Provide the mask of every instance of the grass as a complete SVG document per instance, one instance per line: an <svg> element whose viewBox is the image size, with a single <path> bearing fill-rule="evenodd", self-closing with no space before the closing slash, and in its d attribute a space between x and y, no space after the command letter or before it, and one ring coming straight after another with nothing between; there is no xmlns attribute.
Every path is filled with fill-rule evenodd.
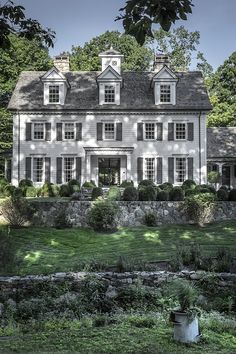
<svg viewBox="0 0 236 354"><path fill-rule="evenodd" d="M168 354L175 353L187 354L198 353L211 354L215 353L230 354L236 352L236 345L235 328L226 327L217 321L213 324L202 321L201 326L203 334L202 338L199 343L190 345L180 344L173 341L173 331L172 327L165 318L152 314L153 319L151 327L149 324L150 315L141 315L148 319L140 327L140 315L124 316L121 320L95 327L93 320L89 318L71 321L67 320L50 320L40 323L29 324L22 327L10 328L5 328L0 335L0 353L32 353L32 347L34 353L88 353L92 354L109 353L121 354L130 353Z"/></svg>
<svg viewBox="0 0 236 354"><path fill-rule="evenodd" d="M196 242L201 245L204 253L208 255L214 254L219 247L229 247L231 251L236 257L236 220L226 222L211 224L203 228L192 225L165 225L154 228L143 227L131 228L122 228L112 234L97 233L89 229L78 228L74 229L57 230L53 228L35 228L31 227L11 231L15 246L17 255L20 261L17 269L9 269L9 274L37 274L69 271L78 269L78 265L82 262L88 262L95 259L101 262L111 265L115 265L119 255L123 255L138 261L155 261L168 260L175 251L177 243L188 244L192 242Z"/></svg>

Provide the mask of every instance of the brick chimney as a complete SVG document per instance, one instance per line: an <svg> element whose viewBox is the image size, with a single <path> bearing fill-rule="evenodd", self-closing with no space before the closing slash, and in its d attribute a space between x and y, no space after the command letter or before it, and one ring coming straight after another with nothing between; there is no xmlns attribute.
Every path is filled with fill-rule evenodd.
<svg viewBox="0 0 236 354"><path fill-rule="evenodd" d="M69 64L69 55L61 55L54 57L54 66L61 72L66 72L70 71Z"/></svg>
<svg viewBox="0 0 236 354"><path fill-rule="evenodd" d="M154 72L158 72L162 69L164 65L169 66L169 59L168 55L164 54L157 54L153 65L153 70Z"/></svg>

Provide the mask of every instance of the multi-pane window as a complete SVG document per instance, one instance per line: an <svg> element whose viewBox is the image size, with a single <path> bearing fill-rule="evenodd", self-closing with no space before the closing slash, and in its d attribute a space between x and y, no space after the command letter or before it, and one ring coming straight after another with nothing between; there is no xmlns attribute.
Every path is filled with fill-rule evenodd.
<svg viewBox="0 0 236 354"><path fill-rule="evenodd" d="M104 94L104 99L105 103L114 103L115 101L115 86L111 85L105 85Z"/></svg>
<svg viewBox="0 0 236 354"><path fill-rule="evenodd" d="M75 172L74 165L74 157L65 157L64 160L64 182L66 183L73 179L74 177L74 170Z"/></svg>
<svg viewBox="0 0 236 354"><path fill-rule="evenodd" d="M33 182L43 182L43 172L44 168L43 159L42 157L34 157L33 160Z"/></svg>
<svg viewBox="0 0 236 354"><path fill-rule="evenodd" d="M186 158L176 158L176 163L175 167L176 175L176 182L179 183L183 183L185 181L186 177Z"/></svg>
<svg viewBox="0 0 236 354"><path fill-rule="evenodd" d="M113 123L105 123L104 126L104 139L107 140L114 140L115 138L115 124Z"/></svg>
<svg viewBox="0 0 236 354"><path fill-rule="evenodd" d="M155 138L155 123L145 123L145 139L148 140L154 140Z"/></svg>
<svg viewBox="0 0 236 354"><path fill-rule="evenodd" d="M145 179L150 180L154 182L155 182L155 158L145 158L144 163L145 161L145 170L144 168L145 174Z"/></svg>
<svg viewBox="0 0 236 354"><path fill-rule="evenodd" d="M75 139L75 134L74 123L65 123L64 126L64 139L67 140L71 140Z"/></svg>
<svg viewBox="0 0 236 354"><path fill-rule="evenodd" d="M44 123L34 123L33 128L34 126L33 136L35 140L44 140Z"/></svg>
<svg viewBox="0 0 236 354"><path fill-rule="evenodd" d="M59 85L50 85L49 88L49 103L59 103Z"/></svg>
<svg viewBox="0 0 236 354"><path fill-rule="evenodd" d="M176 123L175 128L175 139L178 140L185 140L186 138L186 124L184 123Z"/></svg>
<svg viewBox="0 0 236 354"><path fill-rule="evenodd" d="M170 85L160 85L160 102L165 103L170 103L171 101L171 89Z"/></svg>

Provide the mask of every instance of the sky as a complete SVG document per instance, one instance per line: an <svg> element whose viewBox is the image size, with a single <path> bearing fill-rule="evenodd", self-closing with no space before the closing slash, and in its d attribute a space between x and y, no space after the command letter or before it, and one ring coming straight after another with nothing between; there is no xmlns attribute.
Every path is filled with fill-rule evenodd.
<svg viewBox="0 0 236 354"><path fill-rule="evenodd" d="M15 0L14 2L25 7L27 16L38 20L44 27L48 27L56 31L56 40L54 48L50 50L50 55L54 56L59 54L64 51L70 51L72 46L82 45L90 39L103 33L108 30L118 30L123 32L122 21L113 21L119 13L119 9L125 4L126 0ZM224 62L232 52L236 50L236 0L193 0L194 3L193 14L188 16L188 21L177 21L175 27L183 25L190 31L199 30L201 36L199 50L203 52L207 60L215 69Z"/></svg>

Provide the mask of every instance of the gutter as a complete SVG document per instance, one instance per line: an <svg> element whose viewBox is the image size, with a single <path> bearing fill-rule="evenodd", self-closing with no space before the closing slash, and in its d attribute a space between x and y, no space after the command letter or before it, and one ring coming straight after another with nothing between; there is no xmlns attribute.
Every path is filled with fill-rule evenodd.
<svg viewBox="0 0 236 354"><path fill-rule="evenodd" d="M20 116L19 111L17 111L18 121L18 133L17 131L18 135L18 150L17 148L18 161L17 166L18 164L18 184L19 186L20 178Z"/></svg>
<svg viewBox="0 0 236 354"><path fill-rule="evenodd" d="M202 141L201 143L201 118L202 112L200 111L198 119L199 123L199 183L201 186L202 178L201 167L202 163L201 150Z"/></svg>

